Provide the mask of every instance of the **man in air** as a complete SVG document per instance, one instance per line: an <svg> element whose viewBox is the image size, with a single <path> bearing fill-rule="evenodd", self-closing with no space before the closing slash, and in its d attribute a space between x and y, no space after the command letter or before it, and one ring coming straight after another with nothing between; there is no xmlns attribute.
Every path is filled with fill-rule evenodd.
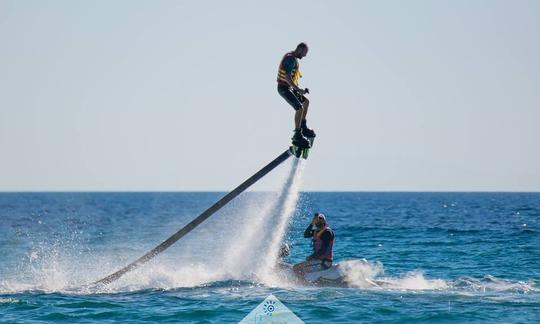
<svg viewBox="0 0 540 324"><path fill-rule="evenodd" d="M324 214L318 212L314 214L312 221L306 229L304 233L304 238L311 238L312 240L313 253L307 257L305 261L298 264L294 265L293 270L297 273L302 274L315 271L326 270L332 266L333 256L334 232L327 224L326 218Z"/></svg>
<svg viewBox="0 0 540 324"><path fill-rule="evenodd" d="M277 89L279 93L296 111L294 118L295 126L294 134L292 138L292 144L302 148L310 148L310 143L307 138L315 138L315 132L307 127L306 116L308 111L309 101L304 95L310 92L308 88L302 89L299 86L299 79L301 76L298 60L306 56L308 52L308 48L307 44L302 42L298 44L295 50L285 54L280 63L278 72L277 81L278 84Z"/></svg>

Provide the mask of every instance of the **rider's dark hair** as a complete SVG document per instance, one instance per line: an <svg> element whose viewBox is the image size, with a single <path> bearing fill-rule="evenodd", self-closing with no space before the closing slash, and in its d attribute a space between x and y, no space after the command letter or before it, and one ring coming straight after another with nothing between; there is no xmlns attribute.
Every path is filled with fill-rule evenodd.
<svg viewBox="0 0 540 324"><path fill-rule="evenodd" d="M296 49L299 50L303 50L308 49L308 45L304 42L302 42L298 44Z"/></svg>

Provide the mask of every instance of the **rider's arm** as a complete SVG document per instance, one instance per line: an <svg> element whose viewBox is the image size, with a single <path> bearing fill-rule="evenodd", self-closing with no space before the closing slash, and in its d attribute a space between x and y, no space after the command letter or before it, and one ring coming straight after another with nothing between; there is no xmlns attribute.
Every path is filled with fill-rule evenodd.
<svg viewBox="0 0 540 324"><path fill-rule="evenodd" d="M304 238L309 238L313 236L313 233L312 224L309 224L309 225L304 232Z"/></svg>
<svg viewBox="0 0 540 324"><path fill-rule="evenodd" d="M304 92L304 90L295 85L290 74L287 74L285 78L288 85L301 94L305 93Z"/></svg>

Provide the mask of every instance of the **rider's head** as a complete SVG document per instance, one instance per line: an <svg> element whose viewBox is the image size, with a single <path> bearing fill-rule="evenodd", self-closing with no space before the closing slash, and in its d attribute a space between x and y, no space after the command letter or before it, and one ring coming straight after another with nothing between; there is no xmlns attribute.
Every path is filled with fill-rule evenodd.
<svg viewBox="0 0 540 324"><path fill-rule="evenodd" d="M318 212L314 214L314 216L316 219L315 224L317 228L321 228L325 226L327 224L325 215L322 213Z"/></svg>
<svg viewBox="0 0 540 324"><path fill-rule="evenodd" d="M296 57L299 59L301 59L307 55L308 51L308 46L306 43L302 42L298 44L294 52L295 57Z"/></svg>

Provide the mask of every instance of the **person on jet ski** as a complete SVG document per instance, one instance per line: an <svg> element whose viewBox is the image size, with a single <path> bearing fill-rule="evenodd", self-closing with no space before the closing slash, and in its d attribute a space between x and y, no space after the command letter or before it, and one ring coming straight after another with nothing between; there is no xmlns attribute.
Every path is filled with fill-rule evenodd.
<svg viewBox="0 0 540 324"><path fill-rule="evenodd" d="M305 261L295 265L293 268L295 272L303 274L304 273L325 270L332 266L333 258L334 231L328 226L325 215L322 213L318 212L314 214L312 221L306 229L304 233L304 238L311 238L312 240L313 253L307 257Z"/></svg>

